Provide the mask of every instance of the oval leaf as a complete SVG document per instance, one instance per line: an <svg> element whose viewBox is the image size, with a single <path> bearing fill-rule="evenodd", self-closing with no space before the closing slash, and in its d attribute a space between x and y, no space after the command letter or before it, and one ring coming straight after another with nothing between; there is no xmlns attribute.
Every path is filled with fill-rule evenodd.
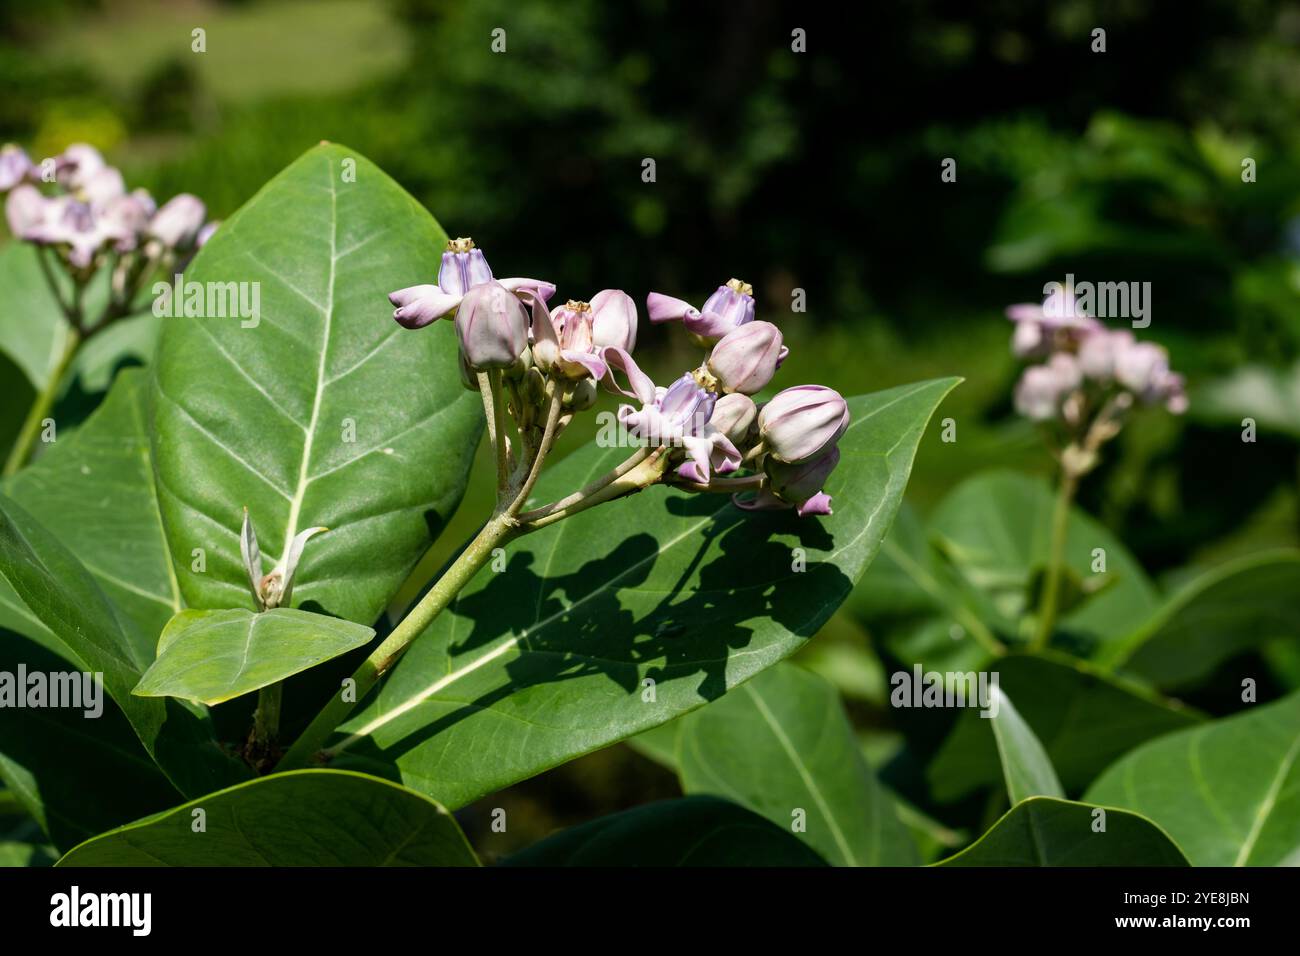
<svg viewBox="0 0 1300 956"><path fill-rule="evenodd" d="M1300 866L1300 695L1299 691L1279 701L1146 743L1114 764L1090 788L1085 798L1141 812L1166 829L1196 866Z"/></svg>
<svg viewBox="0 0 1300 956"><path fill-rule="evenodd" d="M157 657L132 693L147 697L176 697L211 706L265 687L367 643L376 633L369 627L296 609L278 608L260 614L243 609L182 611L168 623L159 640Z"/></svg>
<svg viewBox="0 0 1300 956"><path fill-rule="evenodd" d="M784 662L754 677L731 693L682 719L677 751L684 791L719 796L755 811L783 829L802 822L796 834L817 851L822 858L835 865L915 865L919 860L914 844L895 814L893 803L862 756L855 734L833 687L822 678Z"/></svg>
<svg viewBox="0 0 1300 956"><path fill-rule="evenodd" d="M454 807L699 707L795 651L811 637L845 597L876 552L901 499L918 442L934 409L957 381L947 378L851 399L853 422L840 444L842 457L829 489L835 496L835 515L821 520L800 519L791 512L744 513L724 497L658 488L590 510L513 543L505 574L481 572L408 652L362 713L346 725L346 760L390 774ZM629 451L590 446L544 473L535 497L539 503L563 496L623 460ZM806 571L793 571L795 547L804 548ZM643 699L647 679L654 681L654 694Z"/></svg>
<svg viewBox="0 0 1300 956"><path fill-rule="evenodd" d="M395 289L432 280L447 238L435 221L398 185L364 158L338 145L321 145L284 170L218 230L184 277L214 299L201 318L166 318L157 361L154 448L160 499L185 601L193 607L252 607L239 554L239 528L247 505L265 556L278 560L298 532L315 525L335 529L307 548L293 591L293 603L366 624L374 621L460 500L482 422L481 402L460 385L453 329L447 322L414 334L393 323L386 295ZM216 298L233 290L260 299L258 317L244 318ZM196 548L206 554L206 571L195 571L190 558Z"/></svg>
<svg viewBox="0 0 1300 956"><path fill-rule="evenodd" d="M307 770L269 776L214 793L184 805L96 837L74 848L59 861L58 866L475 866L478 862L454 818L435 801L395 784L361 774L327 770ZM204 830L196 832L196 812L202 810Z"/></svg>
<svg viewBox="0 0 1300 956"><path fill-rule="evenodd" d="M1188 866L1187 860L1177 846L1158 826L1138 814L1047 797L1034 797L1017 804L972 846L935 865L961 867L1047 867L1062 866L1085 867L1122 866L1139 867ZM1098 830L1098 810L1104 813L1104 829Z"/></svg>

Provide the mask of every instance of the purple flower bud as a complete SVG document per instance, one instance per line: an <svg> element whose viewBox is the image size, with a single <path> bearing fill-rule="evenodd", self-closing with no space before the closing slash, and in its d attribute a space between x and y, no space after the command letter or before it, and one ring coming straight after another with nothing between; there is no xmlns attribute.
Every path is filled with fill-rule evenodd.
<svg viewBox="0 0 1300 956"><path fill-rule="evenodd" d="M1015 390L1015 406L1018 412L1031 420L1044 421L1058 416L1065 398L1082 384L1082 374L1074 357L1065 353L1055 353L1046 364L1028 367L1024 372Z"/></svg>
<svg viewBox="0 0 1300 956"><path fill-rule="evenodd" d="M507 368L513 365L528 344L527 334L529 321L525 308L517 297L496 282L488 282L474 286L465 294L456 313L455 322L461 346L471 367L477 370L493 368Z"/></svg>
<svg viewBox="0 0 1300 956"><path fill-rule="evenodd" d="M778 461L769 456L764 460L764 471L768 476L772 492L788 503L801 506L817 495L821 493L827 479L840 460L839 448L832 446L825 453L811 460L796 464L789 464Z"/></svg>
<svg viewBox="0 0 1300 956"><path fill-rule="evenodd" d="M733 443L739 445L745 441L757 417L758 411L753 401L749 396L739 393L731 393L723 396L717 400L709 421L710 425L728 438Z"/></svg>
<svg viewBox="0 0 1300 956"><path fill-rule="evenodd" d="M203 202L193 195L183 193L174 197L157 210L150 221L148 233L170 249L188 250L193 247L206 218L206 208Z"/></svg>
<svg viewBox="0 0 1300 956"><path fill-rule="evenodd" d="M631 297L621 290L605 289L598 293L591 301L593 328L593 343L597 348L614 347L630 352L634 349L637 335L637 314L635 305Z"/></svg>
<svg viewBox="0 0 1300 956"><path fill-rule="evenodd" d="M481 250L476 248L472 239L466 237L448 241L447 250L443 253L437 283L444 293L452 295L462 296L475 286L493 281L493 274Z"/></svg>
<svg viewBox="0 0 1300 956"><path fill-rule="evenodd" d="M30 159L24 150L14 144L6 144L0 151L0 192L7 192L25 180L30 174L33 168Z"/></svg>
<svg viewBox="0 0 1300 956"><path fill-rule="evenodd" d="M1149 342L1136 342L1123 349L1115 356L1114 375L1118 382L1144 400L1158 389L1169 372L1168 354L1162 347Z"/></svg>
<svg viewBox="0 0 1300 956"><path fill-rule="evenodd" d="M99 225L106 235L114 240L117 251L125 252L135 248L139 236L146 229L153 211L153 200L143 189L128 195L119 195L106 203L99 214Z"/></svg>
<svg viewBox="0 0 1300 956"><path fill-rule="evenodd" d="M32 240L34 231L38 230L46 220L49 210L50 202L33 185L23 183L19 185L10 192L6 200L5 211L9 230L16 238Z"/></svg>
<svg viewBox="0 0 1300 956"><path fill-rule="evenodd" d="M714 347L707 361L707 369L717 379L724 392L739 392L751 395L763 389L770 381L782 356L782 335L775 325L762 321L753 321L735 328L724 336Z"/></svg>
<svg viewBox="0 0 1300 956"><path fill-rule="evenodd" d="M848 427L850 415L844 398L833 389L817 385L805 385L785 389L763 406L758 415L759 433L771 458L783 463L796 464L820 457L835 445Z"/></svg>
<svg viewBox="0 0 1300 956"><path fill-rule="evenodd" d="M92 205L99 207L126 194L124 179L120 171L114 167L105 166L86 178L77 191L79 198Z"/></svg>

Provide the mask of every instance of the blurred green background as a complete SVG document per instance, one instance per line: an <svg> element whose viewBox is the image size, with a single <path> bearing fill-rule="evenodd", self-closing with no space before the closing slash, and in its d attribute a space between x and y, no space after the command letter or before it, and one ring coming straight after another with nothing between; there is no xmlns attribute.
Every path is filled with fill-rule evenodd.
<svg viewBox="0 0 1300 956"><path fill-rule="evenodd" d="M473 235L499 274L547 277L576 299L619 286L641 303L652 289L698 302L733 274L754 284L761 316L780 324L792 349L782 382L824 381L849 395L949 373L967 378L939 413L956 421L957 442L926 434L907 498L922 513L965 477L994 465L1051 475L1052 461L1032 427L1012 414L1009 394L1016 375L1004 305L1038 299L1047 280L1151 281L1153 322L1144 335L1165 344L1190 383L1191 413L1178 421L1157 411L1139 415L1082 489L1081 504L1118 533L1155 577L1298 540L1300 511L1300 5L1251 0L1193 3L1089 0L970 2L921 0L846 14L772 2L717 4L399 0L392 2L2 2L0 6L0 141L19 141L37 158L87 140L160 197L191 190L223 218L307 147L326 138L361 150L425 203L451 235ZM674 790L670 776L619 746L515 788L504 798L528 806L518 844L550 828ZM682 335L644 325L637 354L662 375L697 357ZM426 578L489 510L489 482L477 481L458 518L422 567ZM842 613L829 624L821 650L867 640L863 625ZM1243 416L1257 417L1261 434L1253 446L1238 440ZM940 163L955 158L957 182L941 182ZM807 52L791 51L792 29L806 30ZM1093 28L1106 29L1106 52L1091 52ZM581 426L566 435L562 451L590 438ZM1242 182L1242 159L1255 160L1256 182ZM643 159L656 160L656 182L642 181ZM791 311L794 289L805 290L807 311ZM506 52L491 50L494 29L505 29ZM206 31L206 52L191 50L194 29Z"/></svg>

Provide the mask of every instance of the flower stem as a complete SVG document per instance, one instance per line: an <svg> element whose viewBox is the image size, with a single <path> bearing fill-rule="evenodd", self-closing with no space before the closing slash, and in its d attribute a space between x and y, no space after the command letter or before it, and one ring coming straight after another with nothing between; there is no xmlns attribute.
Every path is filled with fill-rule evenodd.
<svg viewBox="0 0 1300 956"><path fill-rule="evenodd" d="M526 477L506 512L512 516L517 515L531 492L539 476L546 458L553 446L558 432L558 424L563 408L562 394L559 389L553 389L543 433L534 455L530 468Z"/></svg>
<svg viewBox="0 0 1300 956"><path fill-rule="evenodd" d="M337 692L295 742L277 766L277 771L309 766L329 737L385 673L389 671L414 641L449 604L491 557L494 550L519 533L515 521L503 513L498 513L489 521L419 602L352 675L350 693Z"/></svg>
<svg viewBox="0 0 1300 956"><path fill-rule="evenodd" d="M1052 520L1048 562L1038 617L1037 629L1030 646L1032 650L1041 650L1047 647L1056 619L1060 582L1071 506L1078 485L1079 475L1071 468L1067 466L1062 469Z"/></svg>
<svg viewBox="0 0 1300 956"><path fill-rule="evenodd" d="M624 475L642 462L651 454L653 449L649 446L640 448L622 463L575 492L548 505L520 514L518 519L523 523L534 522L565 509L590 496Z"/></svg>
<svg viewBox="0 0 1300 956"><path fill-rule="evenodd" d="M82 338L75 328L69 327L64 330L63 351L57 364L50 372L48 380L35 397L3 468L3 476L7 477L16 473L27 463L43 424L52 408L62 382L77 352Z"/></svg>

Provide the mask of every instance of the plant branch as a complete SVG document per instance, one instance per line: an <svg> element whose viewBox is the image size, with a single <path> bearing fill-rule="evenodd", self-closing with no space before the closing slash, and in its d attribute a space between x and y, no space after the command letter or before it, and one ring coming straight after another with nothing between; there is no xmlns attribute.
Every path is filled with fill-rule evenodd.
<svg viewBox="0 0 1300 956"><path fill-rule="evenodd" d="M523 513L518 516L521 523L534 522L571 506L593 494L624 475L645 460L655 450L648 446L640 448L622 463L575 492L550 504Z"/></svg>
<svg viewBox="0 0 1300 956"><path fill-rule="evenodd" d="M38 392L29 410L3 468L3 476L7 477L19 471L28 461L44 422L52 409L61 384L78 350L82 337L76 328L70 326L64 329L64 345L59 361L50 372L47 382Z"/></svg>
<svg viewBox="0 0 1300 956"><path fill-rule="evenodd" d="M491 557L494 550L518 534L514 521L504 514L497 514L489 521L416 605L350 677L354 683L349 694L336 693L295 742L277 766L278 771L310 766L329 737L381 678L467 584Z"/></svg>
<svg viewBox="0 0 1300 956"><path fill-rule="evenodd" d="M543 434L532 458L528 473L513 500L506 510L507 515L516 516L535 486L546 458L552 448L558 433L558 424L563 408L562 394L552 383L548 383L548 389L551 393Z"/></svg>

